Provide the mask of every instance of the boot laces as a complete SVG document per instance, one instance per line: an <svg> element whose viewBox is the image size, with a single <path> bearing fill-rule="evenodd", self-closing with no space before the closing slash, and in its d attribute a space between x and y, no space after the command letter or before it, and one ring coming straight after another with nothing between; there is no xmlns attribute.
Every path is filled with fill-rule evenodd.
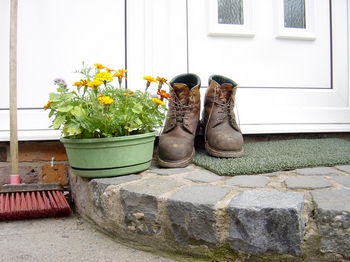
<svg viewBox="0 0 350 262"><path fill-rule="evenodd" d="M231 96L226 102L226 99L224 98L221 90L217 88L215 88L214 99L211 110L210 114L210 116L214 108L214 106L220 110L216 111L220 114L220 118L217 120L221 121L230 120L232 116L231 108L231 100L232 102ZM218 95L217 93L218 90Z"/></svg>
<svg viewBox="0 0 350 262"><path fill-rule="evenodd" d="M207 134L206 136L208 126L209 124L209 119L211 119L212 111L213 113L214 106L218 108L219 108L218 112L220 115L219 121L230 121L231 123L235 123L236 119L235 120L235 115L233 109L234 105L231 97L231 95L227 102L226 99L222 98L219 97L223 97L222 91L217 87L215 87L214 92L214 99L205 128L204 136L205 140L206 143L207 139Z"/></svg>
<svg viewBox="0 0 350 262"><path fill-rule="evenodd" d="M218 113L220 114L220 118L218 120L222 121L229 120L230 120L231 114L230 109L231 97L226 103L218 100L219 101L214 101L216 107L219 108Z"/></svg>
<svg viewBox="0 0 350 262"><path fill-rule="evenodd" d="M191 106L189 105L182 104L175 92L173 93L175 94L172 100L173 109L172 113L172 117L174 120L175 118L177 123L182 123L184 119L188 120L188 116L185 115L187 114L185 113L190 112Z"/></svg>

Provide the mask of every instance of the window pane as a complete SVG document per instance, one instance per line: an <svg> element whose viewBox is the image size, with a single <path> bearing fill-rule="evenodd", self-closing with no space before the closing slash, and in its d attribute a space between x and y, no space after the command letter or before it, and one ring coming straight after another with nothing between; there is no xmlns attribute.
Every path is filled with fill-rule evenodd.
<svg viewBox="0 0 350 262"><path fill-rule="evenodd" d="M218 23L221 24L235 24L240 25L244 24L243 9L243 0L218 0Z"/></svg>
<svg viewBox="0 0 350 262"><path fill-rule="evenodd" d="M290 28L306 28L305 15L305 0L284 0L284 26Z"/></svg>

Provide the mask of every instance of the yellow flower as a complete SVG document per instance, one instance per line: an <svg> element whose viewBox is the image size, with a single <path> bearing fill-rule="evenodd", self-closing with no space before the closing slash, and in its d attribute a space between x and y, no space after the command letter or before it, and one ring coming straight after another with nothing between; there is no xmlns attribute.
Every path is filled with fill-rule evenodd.
<svg viewBox="0 0 350 262"><path fill-rule="evenodd" d="M125 73L128 71L125 69L119 69L114 73L113 77L118 77L119 88L120 86L121 88L122 80L123 78L127 79L125 75Z"/></svg>
<svg viewBox="0 0 350 262"><path fill-rule="evenodd" d="M114 101L111 97L107 96L99 96L98 99L101 105L109 105L113 103Z"/></svg>
<svg viewBox="0 0 350 262"><path fill-rule="evenodd" d="M95 76L95 80L106 83L106 82L110 82L114 80L113 79L112 75L108 72L101 72L99 73Z"/></svg>
<svg viewBox="0 0 350 262"><path fill-rule="evenodd" d="M150 76L144 76L143 79L147 81L146 84L146 91L147 91L151 83L152 82L156 83L157 81L154 77Z"/></svg>
<svg viewBox="0 0 350 262"><path fill-rule="evenodd" d="M160 83L162 84L166 82L167 80L167 79L157 76L156 80Z"/></svg>
<svg viewBox="0 0 350 262"><path fill-rule="evenodd" d="M99 63L95 63L94 66L98 69L102 69L107 68L105 66Z"/></svg>
<svg viewBox="0 0 350 262"><path fill-rule="evenodd" d="M167 81L167 79L157 76L156 80L158 81L158 89L161 89L163 84Z"/></svg>
<svg viewBox="0 0 350 262"><path fill-rule="evenodd" d="M152 101L156 103L158 105L164 105L164 102L161 100L157 98L152 98Z"/></svg>
<svg viewBox="0 0 350 262"><path fill-rule="evenodd" d="M100 81L95 79L95 80L92 81L87 83L87 87L88 86L92 88L96 88L102 84L104 83Z"/></svg>
<svg viewBox="0 0 350 262"><path fill-rule="evenodd" d="M125 73L128 71L125 69L118 69L113 76L116 77L118 77L120 79L124 78L126 79Z"/></svg>
<svg viewBox="0 0 350 262"><path fill-rule="evenodd" d="M150 76L145 76L144 75L143 80L145 80L150 83L152 82L156 83L157 81L154 77Z"/></svg>
<svg viewBox="0 0 350 262"><path fill-rule="evenodd" d="M46 105L44 105L44 110L49 109L53 103L52 101L48 101Z"/></svg>

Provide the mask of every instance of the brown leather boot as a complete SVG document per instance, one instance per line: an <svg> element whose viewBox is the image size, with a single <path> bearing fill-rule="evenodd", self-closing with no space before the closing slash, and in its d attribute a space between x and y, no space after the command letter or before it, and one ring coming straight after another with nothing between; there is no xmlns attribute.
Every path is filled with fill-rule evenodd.
<svg viewBox="0 0 350 262"><path fill-rule="evenodd" d="M200 93L199 89L201 84L200 78L194 74L183 74L175 77L171 80L169 85L171 98L169 99L169 103L167 117L164 128L159 140L157 155L157 160L159 165L165 167L185 167L191 162L195 154L194 144L194 140L196 133L199 120L200 110Z"/></svg>
<svg viewBox="0 0 350 262"><path fill-rule="evenodd" d="M238 86L233 80L219 75L213 75L209 77L209 86L206 91L204 107L202 118L202 124L205 129L205 145L207 152L211 155L218 157L239 157L244 154L243 143L243 137L240 129L237 124L234 112L235 96Z"/></svg>

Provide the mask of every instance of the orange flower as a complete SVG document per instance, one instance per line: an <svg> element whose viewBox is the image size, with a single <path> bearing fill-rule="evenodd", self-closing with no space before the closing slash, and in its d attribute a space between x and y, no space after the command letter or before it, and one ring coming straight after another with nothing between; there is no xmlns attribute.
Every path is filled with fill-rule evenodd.
<svg viewBox="0 0 350 262"><path fill-rule="evenodd" d="M77 86L79 88L83 86L86 87L88 83L88 81L84 79L79 80L81 81L77 81L73 83L73 86Z"/></svg>
<svg viewBox="0 0 350 262"><path fill-rule="evenodd" d="M157 93L161 98L169 99L171 97L169 93L168 93L164 90L159 89L158 88Z"/></svg>
<svg viewBox="0 0 350 262"><path fill-rule="evenodd" d="M44 105L44 110L49 109L53 103L52 101L48 101L46 105Z"/></svg>
<svg viewBox="0 0 350 262"><path fill-rule="evenodd" d="M128 91L124 93L124 95L125 97L129 95L133 95L135 92L131 90L126 90Z"/></svg>

